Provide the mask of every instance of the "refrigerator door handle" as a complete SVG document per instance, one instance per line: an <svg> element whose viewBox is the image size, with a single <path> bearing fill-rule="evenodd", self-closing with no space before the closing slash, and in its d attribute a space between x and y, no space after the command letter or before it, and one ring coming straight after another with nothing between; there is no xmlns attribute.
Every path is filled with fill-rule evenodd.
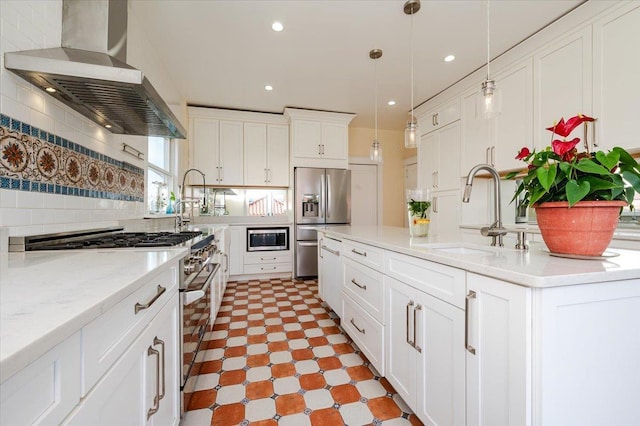
<svg viewBox="0 0 640 426"><path fill-rule="evenodd" d="M326 193L327 191L326 198L326 218L329 219L331 218L331 208L332 210L331 202L332 198L331 187L331 181L329 173L327 173L326 176Z"/></svg>
<svg viewBox="0 0 640 426"><path fill-rule="evenodd" d="M304 242L298 241L297 244L302 247L317 247L318 245L317 241L311 242Z"/></svg>
<svg viewBox="0 0 640 426"><path fill-rule="evenodd" d="M319 217L323 219L325 218L325 211L327 200L327 188L326 181L327 177L326 173L322 173L321 176L321 191L319 205Z"/></svg>

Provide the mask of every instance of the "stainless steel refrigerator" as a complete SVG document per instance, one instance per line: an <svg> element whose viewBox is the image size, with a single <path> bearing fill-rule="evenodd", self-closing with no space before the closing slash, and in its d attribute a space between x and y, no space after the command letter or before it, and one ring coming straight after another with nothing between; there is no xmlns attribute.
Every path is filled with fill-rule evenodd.
<svg viewBox="0 0 640 426"><path fill-rule="evenodd" d="M308 168L295 168L294 172L295 208L295 236L296 240L295 255L295 277L313 277L318 275L317 252L317 232L314 228L318 225L329 224L349 224L351 219L350 211L351 195L351 171L342 169Z"/></svg>

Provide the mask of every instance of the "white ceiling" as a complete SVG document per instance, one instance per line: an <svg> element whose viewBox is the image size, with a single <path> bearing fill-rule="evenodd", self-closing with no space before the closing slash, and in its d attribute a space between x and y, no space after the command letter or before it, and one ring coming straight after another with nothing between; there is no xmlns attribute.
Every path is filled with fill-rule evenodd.
<svg viewBox="0 0 640 426"><path fill-rule="evenodd" d="M404 0L305 0L273 1L167 0L159 1L131 0L135 15L145 20L149 37L164 56L167 69L188 104L281 113L285 106L358 113L352 125L359 127L374 127L374 61L369 58L369 51L374 48L383 49L383 57L377 60L379 128L403 130L411 106L410 63L410 17L403 12ZM415 107L486 63L486 2L481 0L453 1L423 0L421 9L414 17ZM491 56L495 57L580 4L582 0L492 0L490 4L491 30ZM278 34L270 27L274 20L282 21L286 29ZM456 55L456 61L449 63L442 62L447 53ZM266 83L275 87L271 93L264 90ZM391 98L398 102L393 108L386 104Z"/></svg>

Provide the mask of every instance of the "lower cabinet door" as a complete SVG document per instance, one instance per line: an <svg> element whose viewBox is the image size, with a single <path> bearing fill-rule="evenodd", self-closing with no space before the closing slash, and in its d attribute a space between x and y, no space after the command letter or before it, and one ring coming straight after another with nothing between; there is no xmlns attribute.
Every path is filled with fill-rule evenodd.
<svg viewBox="0 0 640 426"><path fill-rule="evenodd" d="M416 302L416 290L400 281L384 276L386 304L386 377L401 397L412 409L416 411L416 380L417 368L416 351L412 344L413 334L412 310Z"/></svg>
<svg viewBox="0 0 640 426"><path fill-rule="evenodd" d="M416 304L414 309L416 333L416 345L418 364L417 372L418 382L416 415L427 425L465 425L465 385L464 310L424 293L417 292Z"/></svg>
<svg viewBox="0 0 640 426"><path fill-rule="evenodd" d="M83 426L142 425L179 425L179 397L178 310L178 296L176 293L129 348L98 382L87 396L62 424Z"/></svg>

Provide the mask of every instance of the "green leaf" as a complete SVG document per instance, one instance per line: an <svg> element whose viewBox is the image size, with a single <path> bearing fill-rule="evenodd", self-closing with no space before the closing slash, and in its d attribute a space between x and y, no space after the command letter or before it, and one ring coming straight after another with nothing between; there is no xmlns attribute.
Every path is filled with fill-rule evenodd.
<svg viewBox="0 0 640 426"><path fill-rule="evenodd" d="M609 170L613 169L613 167L617 165L620 158L620 153L616 151L612 151L607 154L601 151L597 151L595 155L597 160L605 167Z"/></svg>
<svg viewBox="0 0 640 426"><path fill-rule="evenodd" d="M531 206L535 204L546 192L543 187L537 187L530 195L529 205Z"/></svg>
<svg viewBox="0 0 640 426"><path fill-rule="evenodd" d="M625 164L634 167L638 167L638 163L637 162L627 151L622 148L618 147L614 147L611 151L616 152L620 155L620 161Z"/></svg>
<svg viewBox="0 0 640 426"><path fill-rule="evenodd" d="M609 190L621 186L614 182L593 176L584 176L580 178L580 182L585 181L589 182L590 186L590 192L593 192L601 190Z"/></svg>
<svg viewBox="0 0 640 426"><path fill-rule="evenodd" d="M504 178L506 180L510 180L516 177L520 172L516 171L515 172L511 172L507 174Z"/></svg>
<svg viewBox="0 0 640 426"><path fill-rule="evenodd" d="M640 176L630 171L623 171L622 174L623 178L630 184L636 192L640 193Z"/></svg>
<svg viewBox="0 0 640 426"><path fill-rule="evenodd" d="M584 158L577 163L575 167L580 171L593 174L606 175L610 174L609 170L596 163L590 159Z"/></svg>
<svg viewBox="0 0 640 426"><path fill-rule="evenodd" d="M536 170L536 174L538 179L540 183L547 192L556 178L557 168L555 164L550 164L548 168L541 167Z"/></svg>
<svg viewBox="0 0 640 426"><path fill-rule="evenodd" d="M571 207L586 196L590 190L590 185L588 181L583 181L579 183L574 180L570 180L566 185L565 192L566 190L567 200L569 203L569 207Z"/></svg>

